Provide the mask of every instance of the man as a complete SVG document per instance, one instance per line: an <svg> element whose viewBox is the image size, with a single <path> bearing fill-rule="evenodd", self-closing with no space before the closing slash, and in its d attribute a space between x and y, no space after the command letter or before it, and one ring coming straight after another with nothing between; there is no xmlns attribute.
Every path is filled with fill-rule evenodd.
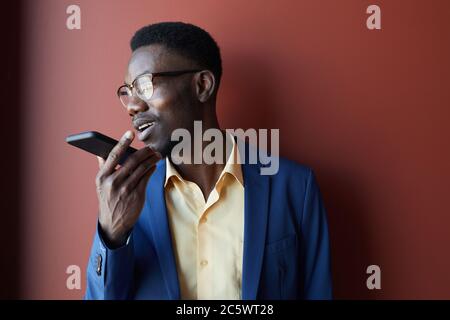
<svg viewBox="0 0 450 320"><path fill-rule="evenodd" d="M260 175L262 164L236 161L245 147L237 143L235 139L222 131L224 139L231 145L231 151L223 153L223 162L194 164L188 161L175 163L171 152L177 143L170 138L175 129L182 128L193 134L195 121L201 121L203 130L219 129L216 113L216 100L222 71L219 47L207 32L193 25L177 22L166 22L147 26L137 31L131 41L132 53L123 85L118 90L119 97L130 116L139 138L146 146L130 156L122 167L117 168L118 161L135 136L131 130L125 134L106 160L99 159L100 168L96 179L99 207L98 225L87 270L88 278L86 299L328 299L332 297L329 246L326 216L318 187L310 169L281 158L278 172L273 175Z"/></svg>

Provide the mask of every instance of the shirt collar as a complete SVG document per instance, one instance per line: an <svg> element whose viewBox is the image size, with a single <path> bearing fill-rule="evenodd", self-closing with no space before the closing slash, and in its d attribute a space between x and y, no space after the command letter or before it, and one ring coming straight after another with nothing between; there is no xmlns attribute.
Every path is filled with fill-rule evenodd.
<svg viewBox="0 0 450 320"><path fill-rule="evenodd" d="M228 158L224 168L219 177L218 181L226 174L233 176L243 187L244 185L243 176L242 171L239 151L238 146L235 140L234 136L227 132L227 140L232 142L232 147L229 158ZM166 177L164 187L165 188L172 177L177 178L181 181L185 181L184 180L175 168L167 156L165 160L166 162Z"/></svg>

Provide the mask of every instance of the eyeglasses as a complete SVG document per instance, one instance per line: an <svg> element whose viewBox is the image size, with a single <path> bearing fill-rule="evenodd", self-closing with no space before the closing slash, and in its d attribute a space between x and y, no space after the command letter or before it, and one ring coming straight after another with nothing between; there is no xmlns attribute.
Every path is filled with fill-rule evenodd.
<svg viewBox="0 0 450 320"><path fill-rule="evenodd" d="M174 71L153 73L149 73L143 74L139 76L133 81L131 85L125 84L119 87L117 91L117 94L122 104L127 109L133 97L133 88L136 92L137 96L142 100L146 101L150 100L152 96L154 91L153 78L160 76L177 76L188 73L192 73L202 71L196 69L194 70L190 70Z"/></svg>

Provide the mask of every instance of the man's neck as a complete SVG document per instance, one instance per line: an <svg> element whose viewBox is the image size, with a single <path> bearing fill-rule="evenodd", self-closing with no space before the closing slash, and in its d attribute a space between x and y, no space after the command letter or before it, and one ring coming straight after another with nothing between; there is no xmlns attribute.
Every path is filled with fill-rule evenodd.
<svg viewBox="0 0 450 320"><path fill-rule="evenodd" d="M206 201L211 191L213 190L218 179L225 166L226 161L230 155L227 154L226 141L227 137L225 131L221 131L223 144L222 161L219 163L208 164L204 163L203 156L201 164L195 164L192 160L190 164L186 163L183 163L176 165L172 163L182 177L182 178L186 180L191 181L197 184L201 190ZM205 148L210 142L206 142L202 140L202 155ZM215 127L210 126L202 129L206 130L212 128L220 130L217 124ZM192 142L191 150L194 150L193 145L194 142Z"/></svg>

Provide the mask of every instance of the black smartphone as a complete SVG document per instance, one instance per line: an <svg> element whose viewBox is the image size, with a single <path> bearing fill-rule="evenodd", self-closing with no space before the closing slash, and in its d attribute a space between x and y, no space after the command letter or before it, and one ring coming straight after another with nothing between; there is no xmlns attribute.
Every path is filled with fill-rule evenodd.
<svg viewBox="0 0 450 320"><path fill-rule="evenodd" d="M119 141L95 131L88 131L70 135L66 138L66 142L71 145L79 148L88 152L106 159L113 148ZM133 153L137 151L135 148L129 146L124 154L119 161L119 164L123 164L128 157Z"/></svg>

